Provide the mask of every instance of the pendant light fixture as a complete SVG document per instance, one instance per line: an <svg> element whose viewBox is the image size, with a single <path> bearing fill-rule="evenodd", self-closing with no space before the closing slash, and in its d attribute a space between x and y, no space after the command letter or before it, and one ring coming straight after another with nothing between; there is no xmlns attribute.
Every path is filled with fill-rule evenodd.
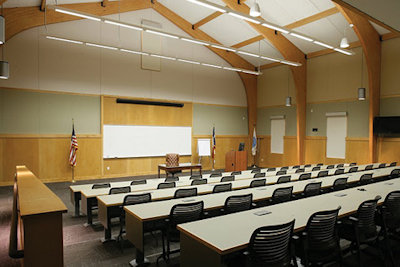
<svg viewBox="0 0 400 267"><path fill-rule="evenodd" d="M340 45L341 48L348 48L350 45L346 36L346 34L347 24L344 29L344 36L341 40ZM353 24L350 24L349 27L352 28L353 26Z"/></svg>
<svg viewBox="0 0 400 267"><path fill-rule="evenodd" d="M290 82L290 69L288 66L288 76L287 91L287 95L285 103L285 106L290 107L292 105L291 100L291 98L289 94Z"/></svg>
<svg viewBox="0 0 400 267"><path fill-rule="evenodd" d="M251 4L250 12L250 16L255 17L257 17L261 15L260 7L256 0L254 0L252 6Z"/></svg>
<svg viewBox="0 0 400 267"><path fill-rule="evenodd" d="M366 100L366 89L367 88L363 87L363 51L362 49L361 58L361 83L360 81L361 86L362 87L358 88L358 100L362 101Z"/></svg>

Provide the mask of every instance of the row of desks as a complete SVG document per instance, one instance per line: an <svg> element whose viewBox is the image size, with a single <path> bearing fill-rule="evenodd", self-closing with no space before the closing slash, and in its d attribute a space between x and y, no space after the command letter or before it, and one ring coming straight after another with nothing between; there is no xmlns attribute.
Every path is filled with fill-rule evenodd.
<svg viewBox="0 0 400 267"><path fill-rule="evenodd" d="M174 199L129 206L125 207L126 214L126 230L128 239L135 245L137 252L137 262L143 261L144 257L144 229L146 229L146 224L162 219L167 218L171 209L175 204L199 201L204 201L204 206L205 210L209 210L221 208L224 204L227 197L234 195L240 195L252 193L254 201L259 201L267 199L271 197L274 190L277 188L293 186L293 192L302 192L307 184L313 182L322 182L322 187L330 187L336 179L343 177L348 177L348 183L357 182L363 174L372 173L374 178L390 175L391 172L399 167L387 167L381 169L371 170L345 174L341 175L336 175L320 178L315 178L307 180L287 183L283 184L268 185L263 187L251 188L215 194L210 194L180 199ZM152 193L156 197L160 194L158 190ZM209 185L202 185L197 188L207 186ZM103 197L98 198L103 200Z"/></svg>

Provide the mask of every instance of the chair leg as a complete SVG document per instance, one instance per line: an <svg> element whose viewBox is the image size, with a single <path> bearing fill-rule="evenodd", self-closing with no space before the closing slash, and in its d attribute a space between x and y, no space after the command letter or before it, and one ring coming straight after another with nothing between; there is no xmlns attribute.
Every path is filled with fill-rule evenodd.
<svg viewBox="0 0 400 267"><path fill-rule="evenodd" d="M163 251L161 255L158 257L156 263L158 267L159 263L159 261L162 257L163 258L165 262L166 260L166 256L165 245L164 234L165 234L163 230L161 231L162 243L162 247Z"/></svg>
<svg viewBox="0 0 400 267"><path fill-rule="evenodd" d="M361 253L360 244L358 238L357 239L356 244L357 248L357 252L358 262L359 267L362 267L361 260Z"/></svg>

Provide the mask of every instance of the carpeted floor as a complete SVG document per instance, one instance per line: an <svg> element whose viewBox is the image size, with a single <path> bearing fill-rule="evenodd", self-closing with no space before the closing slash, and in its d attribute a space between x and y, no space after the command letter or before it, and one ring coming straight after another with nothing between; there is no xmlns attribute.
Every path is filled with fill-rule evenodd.
<svg viewBox="0 0 400 267"><path fill-rule="evenodd" d="M64 260L65 266L129 266L129 262L135 258L135 251L133 247L129 242L125 242L123 252L121 250L119 245L115 242L102 243L100 240L104 235L103 227L98 224L94 226L85 227L86 218L82 216L78 218L74 217L74 205L70 202L69 187L72 183L66 182L61 183L51 183L46 185L61 198L68 208L68 212L63 215L64 247ZM0 187L0 266L20 266L20 260L11 259L8 255L9 235L9 231L11 218L12 198L12 187ZM155 262L162 250L159 232L153 235L146 235L145 247L146 255L151 262L150 266L156 266ZM363 254L364 266L385 266L376 253L373 250L371 255ZM345 262L351 266L357 266L356 256L350 254L345 256ZM400 265L400 243L394 244L396 259ZM170 265L175 266L179 266L179 253L171 260ZM92 181L80 181L74 184L93 183L106 180ZM113 227L113 236L117 235L119 230L118 226ZM118 178L111 181L117 181L132 180L132 178ZM135 179L154 178L154 176L148 177L135 177ZM166 266L165 262L161 262L159 266ZM98 221L95 215L94 222ZM238 262L236 266L242 266ZM387 266L391 266L388 262Z"/></svg>

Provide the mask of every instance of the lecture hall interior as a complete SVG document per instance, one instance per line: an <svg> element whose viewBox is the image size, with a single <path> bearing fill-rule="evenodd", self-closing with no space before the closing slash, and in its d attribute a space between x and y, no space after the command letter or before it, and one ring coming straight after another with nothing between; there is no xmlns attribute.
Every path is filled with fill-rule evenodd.
<svg viewBox="0 0 400 267"><path fill-rule="evenodd" d="M0 0L0 266L210 266L400 266L400 1L348 0Z"/></svg>

